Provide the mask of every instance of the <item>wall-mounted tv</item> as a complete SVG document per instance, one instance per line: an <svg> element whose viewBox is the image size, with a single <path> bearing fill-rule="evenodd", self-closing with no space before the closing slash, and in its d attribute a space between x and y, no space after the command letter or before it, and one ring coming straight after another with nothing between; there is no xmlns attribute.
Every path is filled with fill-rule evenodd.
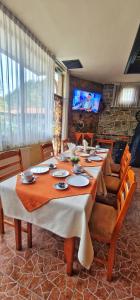
<svg viewBox="0 0 140 300"><path fill-rule="evenodd" d="M102 95L100 94L102 93L93 92L89 92L77 89L75 89L74 88L73 93L72 110L75 110L91 112L98 113L99 111L99 107Z"/></svg>

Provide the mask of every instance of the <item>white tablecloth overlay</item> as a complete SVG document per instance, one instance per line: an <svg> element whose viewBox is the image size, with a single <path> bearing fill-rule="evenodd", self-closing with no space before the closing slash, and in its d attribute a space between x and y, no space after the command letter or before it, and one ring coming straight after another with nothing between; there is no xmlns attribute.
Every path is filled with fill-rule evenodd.
<svg viewBox="0 0 140 300"><path fill-rule="evenodd" d="M72 237L79 237L80 239L79 247L78 252L78 258L80 262L85 268L89 269L93 260L94 256L94 252L90 234L88 224L91 215L92 209L94 202L91 195L87 194L51 200L50 202L38 209L30 213L24 207L22 203L18 197L16 193L16 176L15 176L0 183L0 192L4 213L6 216L26 221L39 226L52 232L60 236L65 238ZM101 188L104 195L106 192L101 167L85 167L97 180L97 189L99 189L99 193L101 193ZM57 163L57 161L53 158L52 158L42 163ZM101 156L107 157L107 153ZM46 189L47 187L47 181L46 183Z"/></svg>

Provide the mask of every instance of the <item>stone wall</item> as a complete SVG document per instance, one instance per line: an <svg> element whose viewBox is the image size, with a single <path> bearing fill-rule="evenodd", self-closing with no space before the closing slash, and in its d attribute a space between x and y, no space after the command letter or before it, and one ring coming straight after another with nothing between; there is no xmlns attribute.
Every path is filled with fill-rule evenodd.
<svg viewBox="0 0 140 300"><path fill-rule="evenodd" d="M103 85L98 83L93 82L86 80L81 79L73 76L70 76L70 92L69 111L69 134L68 134L70 139L73 140L74 140L74 135L75 131L90 132L97 132L99 117L99 115L97 114L85 112L72 111L72 106L73 92L74 88L76 88L90 92L96 91L97 92L101 92L102 94L103 89ZM84 127L80 130L79 123L79 118L80 120L80 121L84 123Z"/></svg>
<svg viewBox="0 0 140 300"><path fill-rule="evenodd" d="M114 135L121 136L129 136L130 140L134 132L134 130L137 124L135 117L136 112L140 109L134 108L115 108L111 107L111 105L113 98L113 85L104 85L103 94L103 101L105 105L104 111L100 114L99 118L98 127L97 133L98 131L98 136L102 137L101 136L109 134ZM117 139L117 137L114 138Z"/></svg>
<svg viewBox="0 0 140 300"><path fill-rule="evenodd" d="M124 136L128 137L128 142L130 142L134 132L134 130L137 124L135 117L136 112L140 109L134 108L115 108L111 107L112 102L113 98L113 90L114 86L110 84L108 86L107 84L103 86L102 84L96 83L81 79L71 76L70 79L70 90L69 113L69 138L74 141L74 132L79 131L78 124L80 116L82 121L84 122L84 129L80 130L83 132L91 132L95 133L98 138L109 138L116 140L120 140L120 136ZM72 105L73 89L77 88L91 92L96 91L103 93L103 98L104 110L98 114L90 113L83 112L82 115L80 112L72 111Z"/></svg>

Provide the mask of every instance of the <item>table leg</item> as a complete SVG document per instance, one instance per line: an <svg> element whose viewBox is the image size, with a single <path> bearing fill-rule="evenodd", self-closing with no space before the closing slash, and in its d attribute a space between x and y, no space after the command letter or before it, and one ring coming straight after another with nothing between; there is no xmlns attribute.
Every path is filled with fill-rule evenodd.
<svg viewBox="0 0 140 300"><path fill-rule="evenodd" d="M31 223L27 223L27 242L28 248L32 248L32 224Z"/></svg>
<svg viewBox="0 0 140 300"><path fill-rule="evenodd" d="M15 230L15 234L16 246L16 250L22 250L22 242L21 227L21 220L15 219L14 218Z"/></svg>
<svg viewBox="0 0 140 300"><path fill-rule="evenodd" d="M75 248L75 239L74 237L72 238L66 238L64 241L64 254L67 265L67 273L70 277L72 275L73 265L74 252Z"/></svg>

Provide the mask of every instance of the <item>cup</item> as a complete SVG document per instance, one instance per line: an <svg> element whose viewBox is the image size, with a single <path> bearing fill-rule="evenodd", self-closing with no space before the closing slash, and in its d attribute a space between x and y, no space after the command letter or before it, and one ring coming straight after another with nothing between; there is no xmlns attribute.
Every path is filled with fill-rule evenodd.
<svg viewBox="0 0 140 300"><path fill-rule="evenodd" d="M55 167L53 163L50 163L49 166L50 169L54 169Z"/></svg>
<svg viewBox="0 0 140 300"><path fill-rule="evenodd" d="M27 182L31 182L33 179L33 173L29 170L27 170L22 173L22 178L26 180Z"/></svg>
<svg viewBox="0 0 140 300"><path fill-rule="evenodd" d="M81 172L82 170L82 166L78 164L74 164L73 170L75 171L73 172Z"/></svg>
<svg viewBox="0 0 140 300"><path fill-rule="evenodd" d="M99 147L101 146L97 145L95 146L95 150L97 150L101 148Z"/></svg>
<svg viewBox="0 0 140 300"><path fill-rule="evenodd" d="M60 159L62 161L66 161L67 159L67 157L63 154L61 154Z"/></svg>
<svg viewBox="0 0 140 300"><path fill-rule="evenodd" d="M65 182L59 182L58 185L60 188L65 188Z"/></svg>

